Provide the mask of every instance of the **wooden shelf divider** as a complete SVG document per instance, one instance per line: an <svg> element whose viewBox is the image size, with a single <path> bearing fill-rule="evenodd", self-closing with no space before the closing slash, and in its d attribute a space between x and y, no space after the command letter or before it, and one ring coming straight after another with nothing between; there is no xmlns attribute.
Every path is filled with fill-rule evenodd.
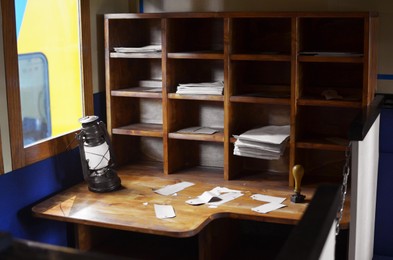
<svg viewBox="0 0 393 260"><path fill-rule="evenodd" d="M312 183L314 170L323 168L327 162L344 163L350 123L360 111L371 104L376 86L376 34L377 14L370 12L260 12L201 13L117 14L105 14L105 42L107 125L118 157L122 158L121 164L135 164L136 155L142 154L149 158L156 158L157 151L163 151L158 163L162 165L163 173L188 172L192 174L193 167L204 167L219 168L223 178L229 180L243 177L244 173L254 173L256 177L266 172L276 172L279 176L287 175L289 186L294 184L290 169L296 164L304 165L307 181ZM266 125L291 125L291 130L285 153L279 160L272 161L233 155L236 140L232 135L238 135L248 130ZM175 92L179 84L208 82L224 81L223 95L180 95ZM136 47L161 44L161 52L148 53L114 53L116 47ZM212 135L178 133L177 130L199 125L224 129ZM336 92L336 99L327 100L322 95L326 91ZM337 179L341 177L341 170L327 174ZM143 137L154 137L150 143ZM336 136L331 140L328 136Z"/></svg>

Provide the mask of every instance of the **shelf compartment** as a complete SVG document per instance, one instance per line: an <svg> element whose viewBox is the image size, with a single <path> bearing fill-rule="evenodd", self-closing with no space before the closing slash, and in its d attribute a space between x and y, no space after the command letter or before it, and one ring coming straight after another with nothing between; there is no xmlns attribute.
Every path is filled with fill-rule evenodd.
<svg viewBox="0 0 393 260"><path fill-rule="evenodd" d="M347 140L351 123L358 114L361 109L353 108L348 108L344 109L337 107L306 106L305 106L301 106L298 110L297 121L297 135L296 140L314 140L310 143L323 144L328 144L327 140L338 140L340 139Z"/></svg>
<svg viewBox="0 0 393 260"><path fill-rule="evenodd" d="M223 132L220 132L209 135L210 134L194 134L173 132L168 134L169 138L175 139L188 140L202 141L211 142L224 142L224 136Z"/></svg>
<svg viewBox="0 0 393 260"><path fill-rule="evenodd" d="M248 103L265 104L269 104L286 105L290 106L290 99L288 98L268 98L255 96L249 95L251 96L242 95L244 96L232 96L230 97L230 101L236 103Z"/></svg>
<svg viewBox="0 0 393 260"><path fill-rule="evenodd" d="M233 103L232 106L230 115L231 127L230 135L239 135L251 129L264 126L271 125L290 125L290 116L291 110L290 106L286 105L272 104L261 104Z"/></svg>
<svg viewBox="0 0 393 260"><path fill-rule="evenodd" d="M110 124L107 125L112 129L119 129L125 126L133 125L138 126L135 130L140 130L145 129L142 127L146 127L146 132L150 131L155 132L157 131L157 127L152 127L156 125L162 125L163 120L162 109L162 99L142 98L126 98L122 97L112 96L111 99L111 104L112 108L108 117L111 118ZM119 112L120 110L123 116L119 117ZM162 133L162 126L160 128Z"/></svg>
<svg viewBox="0 0 393 260"><path fill-rule="evenodd" d="M188 59L169 59L167 65L167 87L168 93L176 93L177 87L180 84L192 83L211 82L224 82L224 60L210 60Z"/></svg>
<svg viewBox="0 0 393 260"><path fill-rule="evenodd" d="M218 60L222 60L225 58L224 57L223 53L215 52L206 52L200 51L202 52L181 52L173 53L175 52L168 53L168 58L173 59L195 59Z"/></svg>
<svg viewBox="0 0 393 260"><path fill-rule="evenodd" d="M139 59L161 59L162 57L162 56L161 52L155 53L125 53L111 52L110 54L110 58L127 58L132 59L130 58Z"/></svg>
<svg viewBox="0 0 393 260"><path fill-rule="evenodd" d="M303 55L299 55L298 60L301 62L322 62L327 63L325 62L338 63L362 63L364 62L364 58L363 57L351 56L313 56Z"/></svg>
<svg viewBox="0 0 393 260"><path fill-rule="evenodd" d="M355 101L335 100L328 100L309 98L305 98L303 97L297 101L297 104L301 106L318 106L329 107L356 108L361 108L362 106L361 102L359 101Z"/></svg>
<svg viewBox="0 0 393 260"><path fill-rule="evenodd" d="M291 57L290 55L274 54L269 54L265 53L267 54L234 54L230 55L230 59L233 60L243 60L248 61L246 60L253 61L287 61L287 62L291 61Z"/></svg>
<svg viewBox="0 0 393 260"><path fill-rule="evenodd" d="M157 137L163 137L163 135L162 124L142 123L135 123L137 124L133 124L117 128L113 128L112 131L113 134L124 135L138 136Z"/></svg>
<svg viewBox="0 0 393 260"><path fill-rule="evenodd" d="M233 88L232 96L242 96L268 98L268 99L273 98L282 99L289 100L291 95L290 85L291 85L291 62L271 61L241 61L231 61L230 71L230 75ZM244 97L242 100L246 100Z"/></svg>
<svg viewBox="0 0 393 260"><path fill-rule="evenodd" d="M301 17L299 20L299 48L300 52L330 52L357 53L364 54L365 21L363 17L353 17L349 18L339 17Z"/></svg>
<svg viewBox="0 0 393 260"><path fill-rule="evenodd" d="M214 174L215 172L223 173L224 159L224 146L222 142L203 141L195 140L181 139L177 139L169 138L168 143L168 149L170 152L168 155L169 173L178 172L188 171L192 171L196 167L208 167L215 168Z"/></svg>
<svg viewBox="0 0 393 260"><path fill-rule="evenodd" d="M174 93L169 93L168 96L169 99L189 100L199 100L208 101L219 102L223 102L224 100L224 96L222 95L182 95Z"/></svg>
<svg viewBox="0 0 393 260"><path fill-rule="evenodd" d="M205 53L214 52L223 54L224 46L224 18L208 18L196 18L192 19L186 18L171 18L167 20L167 53L191 53L198 52Z"/></svg>
<svg viewBox="0 0 393 260"><path fill-rule="evenodd" d="M120 166L125 165L144 162L151 163L158 163L162 166L163 158L163 142L162 138L153 137L147 136L140 136L120 135L116 134L112 136L112 143L115 155L116 164Z"/></svg>
<svg viewBox="0 0 393 260"><path fill-rule="evenodd" d="M118 90L127 89L131 87L149 87L153 86L155 87L159 86L162 87L162 65L160 59L109 59L109 75L107 78L111 91Z"/></svg>
<svg viewBox="0 0 393 260"><path fill-rule="evenodd" d="M344 151L347 149L347 145L342 144L338 144L326 141L327 142L322 143L321 140L319 140L315 142L309 141L300 141L296 142L296 148L297 148L320 150L340 151Z"/></svg>
<svg viewBox="0 0 393 260"><path fill-rule="evenodd" d="M291 52L291 17L278 18L266 17L257 18L232 18L232 35L231 39L232 45L232 54L257 54L257 58L259 54L267 53L284 54L289 55Z"/></svg>
<svg viewBox="0 0 393 260"><path fill-rule="evenodd" d="M304 168L304 175L302 181L302 185L311 185L323 183L342 183L342 178L343 168L345 161L345 150L327 150L309 149L297 148L297 155L295 164L301 164Z"/></svg>
<svg viewBox="0 0 393 260"><path fill-rule="evenodd" d="M169 124L168 129L172 137L194 140L199 139L221 140L222 138L220 134L216 134L211 137L202 135L182 134L176 133L177 131L191 127L197 126L208 127L215 129L224 129L224 106L223 102L214 102L203 100L194 100L172 99L168 104L168 120Z"/></svg>
<svg viewBox="0 0 393 260"><path fill-rule="evenodd" d="M160 92L153 91L152 88L140 87L134 87L136 88L131 88L115 90L112 90L111 93L112 96L127 97L132 97L151 98L162 98L162 90L160 90Z"/></svg>
<svg viewBox="0 0 393 260"><path fill-rule="evenodd" d="M353 63L319 63L311 62L309 63L301 63L299 67L300 74L299 81L299 91L301 99L323 99L324 91L335 91L337 95L342 97L341 101L346 101L350 103L336 103L339 105L350 104L352 102L357 102L362 103L363 91L363 64Z"/></svg>
<svg viewBox="0 0 393 260"><path fill-rule="evenodd" d="M229 179L251 179L255 178L259 181L267 181L278 180L282 181L284 180L288 180L289 164L289 147L287 147L283 155L279 159L275 160L267 160L255 158L233 155L234 143L235 142L231 142L230 149L230 155L231 167L232 167ZM231 140L232 141L236 141L235 137Z"/></svg>
<svg viewBox="0 0 393 260"><path fill-rule="evenodd" d="M107 28L106 33L107 46L106 44L107 51L112 52L111 55L120 56L124 55L120 53L113 53L114 48L121 47L141 47L149 45L158 45L162 44L161 33L162 35L162 30L161 19L157 18L143 19L123 18L125 19L112 19L108 18L110 19L106 19L106 24ZM158 54L161 58L161 53L148 54L154 57Z"/></svg>

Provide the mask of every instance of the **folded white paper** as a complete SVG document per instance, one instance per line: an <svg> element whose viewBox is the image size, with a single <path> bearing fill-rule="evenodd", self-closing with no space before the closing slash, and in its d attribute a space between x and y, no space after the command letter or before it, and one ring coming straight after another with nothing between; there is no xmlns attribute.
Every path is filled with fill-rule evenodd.
<svg viewBox="0 0 393 260"><path fill-rule="evenodd" d="M193 199L187 200L186 203L193 205L200 205L205 204L212 200L222 200L217 196L219 196L218 194L214 194L214 193L209 191L205 191L199 196Z"/></svg>
<svg viewBox="0 0 393 260"><path fill-rule="evenodd" d="M243 195L239 190L227 189L229 188L223 187L216 187L212 189L213 190L203 192L202 194L195 198L186 201L187 204L194 205L194 206L199 205L205 204L214 205L216 206L237 198Z"/></svg>
<svg viewBox="0 0 393 260"><path fill-rule="evenodd" d="M170 205L164 205L154 204L154 208L156 217L160 219L171 218L175 217L176 215L172 206Z"/></svg>
<svg viewBox="0 0 393 260"><path fill-rule="evenodd" d="M286 205L278 203L271 202L273 203L268 203L257 207L251 208L251 210L259 213L263 213L264 214L269 212L272 211L279 209L286 206Z"/></svg>
<svg viewBox="0 0 393 260"><path fill-rule="evenodd" d="M250 197L255 200L267 202L271 203L271 202L280 204L281 203L287 198L282 197L278 197L266 195L258 194L254 194Z"/></svg>
<svg viewBox="0 0 393 260"><path fill-rule="evenodd" d="M207 204L211 206L217 206L225 203L235 199L244 195L243 193L239 192L227 192L229 193L225 193L219 196L220 200L218 201L212 201L208 203Z"/></svg>
<svg viewBox="0 0 393 260"><path fill-rule="evenodd" d="M193 185L194 185L194 183L188 182L182 182L171 185L168 185L162 188L153 191L155 192L162 195L170 195L180 191L184 189Z"/></svg>

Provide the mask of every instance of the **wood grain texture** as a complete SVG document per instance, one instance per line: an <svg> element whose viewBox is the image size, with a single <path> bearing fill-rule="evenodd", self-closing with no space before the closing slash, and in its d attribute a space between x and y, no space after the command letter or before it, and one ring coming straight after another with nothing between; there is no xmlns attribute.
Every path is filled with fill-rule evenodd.
<svg viewBox="0 0 393 260"><path fill-rule="evenodd" d="M88 191L86 183L81 183L46 200L33 207L34 216L66 222L94 226L174 237L190 237L200 232L212 220L220 218L232 218L284 224L297 224L313 195L314 187L302 187L302 193L306 195L306 203L293 204L289 198L294 191L287 186L285 179L281 182L265 180L265 182L257 181L252 177L248 179L225 181L216 170L206 169L198 169L172 175L164 175L159 167L150 165L127 166L118 172L122 182L122 189L109 193L95 193ZM210 208L206 205L192 206L185 203L188 199L193 198L217 186L240 190L245 194L241 197L214 208ZM250 209L265 203L249 198L256 193L288 198L283 203L288 206L266 214L259 214ZM196 184L176 194L176 196L165 196L154 193L153 190L183 181L189 181ZM169 219L157 219L154 212L154 204L173 205L177 217ZM349 203L346 203L346 208L342 223L343 228L348 228L349 215L348 211Z"/></svg>

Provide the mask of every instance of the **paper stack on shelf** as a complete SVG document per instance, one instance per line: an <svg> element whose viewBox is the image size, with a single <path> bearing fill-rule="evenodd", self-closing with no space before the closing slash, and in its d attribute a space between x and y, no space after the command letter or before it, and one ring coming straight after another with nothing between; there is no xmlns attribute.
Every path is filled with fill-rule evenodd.
<svg viewBox="0 0 393 260"><path fill-rule="evenodd" d="M146 45L148 46L138 47L115 47L114 50L115 52L124 53L144 53L157 52L161 52L162 47L160 46L162 45Z"/></svg>
<svg viewBox="0 0 393 260"><path fill-rule="evenodd" d="M197 134L213 134L221 131L221 132L223 131L218 129L207 127L198 126L196 127L190 127L178 130L177 132L180 133Z"/></svg>
<svg viewBox="0 0 393 260"><path fill-rule="evenodd" d="M223 94L224 84L223 82L204 82L200 83L194 83L180 84L178 85L176 93L179 94L191 94L189 95L195 94L216 95L221 95Z"/></svg>
<svg viewBox="0 0 393 260"><path fill-rule="evenodd" d="M275 126L271 125L249 130L242 134L238 136L233 136L238 139L235 143L234 151L234 155L263 159L272 160L278 159L283 155L290 132L290 125L279 126Z"/></svg>

